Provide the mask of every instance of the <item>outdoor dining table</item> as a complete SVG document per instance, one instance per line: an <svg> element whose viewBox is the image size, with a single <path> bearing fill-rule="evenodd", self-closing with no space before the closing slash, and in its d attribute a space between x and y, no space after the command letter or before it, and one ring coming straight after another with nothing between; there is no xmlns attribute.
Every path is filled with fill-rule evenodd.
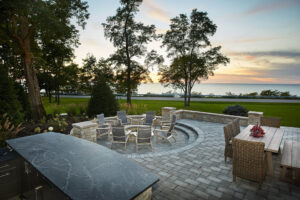
<svg viewBox="0 0 300 200"><path fill-rule="evenodd" d="M265 133L266 134L262 137L256 137L250 136L250 129L254 126L252 125L248 125L242 132L238 134L235 138L243 140L259 142L263 142L265 144L266 160L267 158L268 175L272 176L274 175L273 162L272 157L272 153L279 153L280 151L280 145L283 137L284 131L284 129L265 126L261 126Z"/></svg>
<svg viewBox="0 0 300 200"><path fill-rule="evenodd" d="M109 199L113 200L118 199L132 199L136 198L145 199L151 199L152 189L152 185L159 180L157 176L123 156L105 147L89 141L75 137L58 133L50 132L35 135L12 139L6 141L9 146L13 149L28 163L33 167L49 182L56 187L71 199L78 200Z"/></svg>

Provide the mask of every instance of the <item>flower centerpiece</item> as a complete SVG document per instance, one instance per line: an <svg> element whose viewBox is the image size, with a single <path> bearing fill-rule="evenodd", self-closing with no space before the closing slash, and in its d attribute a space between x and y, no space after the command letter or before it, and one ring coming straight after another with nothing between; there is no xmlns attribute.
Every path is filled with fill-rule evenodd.
<svg viewBox="0 0 300 200"><path fill-rule="evenodd" d="M252 127L250 131L250 135L254 137L263 137L265 133L263 129L258 125L256 125Z"/></svg>

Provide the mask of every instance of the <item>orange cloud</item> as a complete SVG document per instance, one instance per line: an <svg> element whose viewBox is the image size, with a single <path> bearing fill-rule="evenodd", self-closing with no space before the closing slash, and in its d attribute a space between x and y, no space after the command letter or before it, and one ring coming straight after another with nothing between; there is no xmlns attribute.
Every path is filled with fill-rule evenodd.
<svg viewBox="0 0 300 200"><path fill-rule="evenodd" d="M157 1L151 0L145 0L143 3L144 6L146 10L146 13L149 17L160 21L169 24L170 20L170 18L168 12L162 8L163 7L156 2Z"/></svg>

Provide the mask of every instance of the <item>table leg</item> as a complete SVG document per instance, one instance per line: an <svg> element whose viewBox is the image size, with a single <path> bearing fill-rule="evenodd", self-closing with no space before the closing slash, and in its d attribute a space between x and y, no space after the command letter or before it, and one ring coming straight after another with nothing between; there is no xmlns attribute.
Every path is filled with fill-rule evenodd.
<svg viewBox="0 0 300 200"><path fill-rule="evenodd" d="M266 152L267 158L268 171L268 175L270 176L274 176L274 172L272 158L272 152Z"/></svg>

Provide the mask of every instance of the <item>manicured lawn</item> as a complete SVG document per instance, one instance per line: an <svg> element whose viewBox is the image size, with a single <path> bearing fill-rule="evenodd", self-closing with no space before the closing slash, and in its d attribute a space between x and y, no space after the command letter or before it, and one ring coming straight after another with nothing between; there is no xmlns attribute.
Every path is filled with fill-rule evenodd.
<svg viewBox="0 0 300 200"><path fill-rule="evenodd" d="M148 100L132 100L133 107L127 111L130 114L139 114L144 113L148 110L154 110L159 116L161 113L161 108L166 106L171 107L175 107L178 109L184 109L216 113L221 113L229 105L241 104L249 110L254 111L259 111L264 112L264 116L278 117L282 118L282 125L285 126L300 127L300 103L267 103L245 102L191 102L191 106L187 108L183 106L183 102L179 101ZM47 100L48 99L44 99L44 104L47 114L52 114L55 110L55 113L62 112L68 112L68 110L73 110L75 109L78 114L80 112L80 108L87 106L88 99L78 98L61 98L61 105L57 106L54 104L49 104ZM126 105L125 100L120 100L120 109L125 109Z"/></svg>

